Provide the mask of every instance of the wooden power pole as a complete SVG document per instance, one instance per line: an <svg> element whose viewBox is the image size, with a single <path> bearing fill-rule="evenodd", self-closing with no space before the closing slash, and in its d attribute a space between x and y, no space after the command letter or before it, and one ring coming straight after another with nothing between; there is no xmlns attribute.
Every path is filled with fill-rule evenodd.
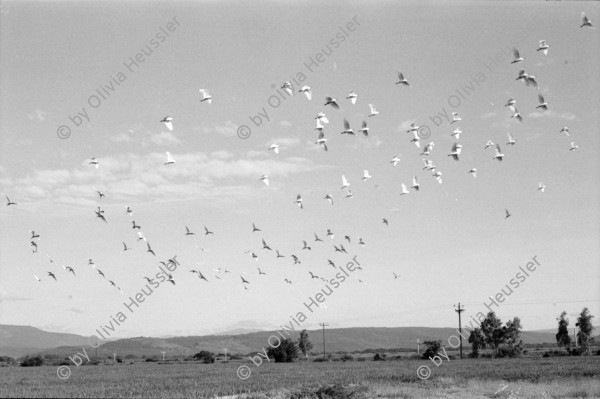
<svg viewBox="0 0 600 399"><path fill-rule="evenodd" d="M322 323L319 324L323 327L323 354L324 358L326 357L326 353L325 338L325 327L329 325L328 324Z"/></svg>
<svg viewBox="0 0 600 399"><path fill-rule="evenodd" d="M463 306L461 309L461 305L459 301L458 307L457 309L455 305L455 310L458 314L459 318L459 325L460 353L460 357L461 361L463 359L462 346L462 336L461 317L461 313L465 310Z"/></svg>

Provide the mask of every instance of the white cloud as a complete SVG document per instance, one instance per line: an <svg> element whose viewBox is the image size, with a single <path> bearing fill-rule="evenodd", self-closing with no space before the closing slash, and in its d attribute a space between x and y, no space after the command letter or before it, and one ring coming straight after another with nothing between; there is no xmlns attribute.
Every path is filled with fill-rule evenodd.
<svg viewBox="0 0 600 399"><path fill-rule="evenodd" d="M562 113L563 114L558 114L552 110L548 110L548 111L537 112L533 112L527 115L530 119L531 118L535 119L544 117L553 118L559 118L567 120L572 120L576 119L576 115L570 112Z"/></svg>
<svg viewBox="0 0 600 399"><path fill-rule="evenodd" d="M8 179L7 191L24 203L49 203L82 206L95 208L98 194L94 190L101 190L109 200L127 203L137 200L148 201L148 194L152 193L151 200L159 201L201 198L208 199L217 197L221 201L241 199L245 196L251 197L262 194L253 193L251 189L259 177L265 173L275 177L283 177L315 170L320 167L310 160L302 157L266 157L266 159L246 158L238 158L226 151L218 151L208 154L200 152L190 153L171 152L176 162L174 165L164 165L165 153L157 152L140 155L128 153L113 157L98 157L100 164L98 169L88 164L88 159L72 169L58 169L36 170L21 178Z"/></svg>
<svg viewBox="0 0 600 399"><path fill-rule="evenodd" d="M37 109L31 113L28 114L28 118L31 120L37 119L39 122L45 121L47 113L39 109Z"/></svg>
<svg viewBox="0 0 600 399"><path fill-rule="evenodd" d="M130 134L122 133L120 133L110 137L110 140L118 143L129 142L133 141L132 140L132 138Z"/></svg>
<svg viewBox="0 0 600 399"><path fill-rule="evenodd" d="M218 133L223 135L227 137L231 137L237 134L237 130L238 126L234 123L232 121L228 121L223 125L215 125L212 129ZM207 133L211 133L211 128L206 128L203 130Z"/></svg>
<svg viewBox="0 0 600 399"><path fill-rule="evenodd" d="M404 120L406 121L402 121L398 127L397 130L401 132L404 132L410 128L411 123L416 123L416 121L414 120Z"/></svg>
<svg viewBox="0 0 600 399"><path fill-rule="evenodd" d="M150 138L150 141L155 144L160 145L181 144L181 140L176 137L170 132L160 132L162 133L152 135Z"/></svg>

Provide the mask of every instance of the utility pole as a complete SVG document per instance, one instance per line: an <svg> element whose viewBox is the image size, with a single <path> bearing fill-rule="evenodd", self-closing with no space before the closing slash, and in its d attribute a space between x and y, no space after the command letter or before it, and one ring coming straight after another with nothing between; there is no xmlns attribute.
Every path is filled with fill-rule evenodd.
<svg viewBox="0 0 600 399"><path fill-rule="evenodd" d="M165 361L165 354L166 352L165 351L161 351L162 355L162 360Z"/></svg>
<svg viewBox="0 0 600 399"><path fill-rule="evenodd" d="M328 324L322 323L319 324L323 327L323 354L324 358L326 357L325 336L325 327L329 325Z"/></svg>
<svg viewBox="0 0 600 399"><path fill-rule="evenodd" d="M417 353L420 354L420 341L418 337L417 340Z"/></svg>
<svg viewBox="0 0 600 399"><path fill-rule="evenodd" d="M577 348L578 346L577 342L576 327L573 328L573 332L575 347Z"/></svg>
<svg viewBox="0 0 600 399"><path fill-rule="evenodd" d="M455 310L458 314L459 318L459 327L460 347L460 357L461 361L463 359L462 346L462 336L461 317L461 313L465 310L463 306L461 309L461 305L459 301L458 307L457 309L455 305Z"/></svg>

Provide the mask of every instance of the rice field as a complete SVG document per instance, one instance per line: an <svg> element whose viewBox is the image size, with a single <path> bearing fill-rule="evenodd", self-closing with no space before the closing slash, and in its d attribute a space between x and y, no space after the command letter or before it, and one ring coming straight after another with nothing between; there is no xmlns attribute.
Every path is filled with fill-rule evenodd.
<svg viewBox="0 0 600 399"><path fill-rule="evenodd" d="M141 363L72 367L72 375L63 381L57 377L57 367L49 366L25 368L19 367L0 367L0 397L76 397L207 398L225 397L242 399L279 398L424 398L600 398L600 356L579 357L502 359L471 359L446 361L438 367L429 361L419 360L359 361L314 363L301 362L285 364L264 363L258 367L247 361L207 364L183 362ZM420 365L429 365L432 375L424 381L415 372ZM244 365L250 367L251 374L245 381L237 377L237 368Z"/></svg>

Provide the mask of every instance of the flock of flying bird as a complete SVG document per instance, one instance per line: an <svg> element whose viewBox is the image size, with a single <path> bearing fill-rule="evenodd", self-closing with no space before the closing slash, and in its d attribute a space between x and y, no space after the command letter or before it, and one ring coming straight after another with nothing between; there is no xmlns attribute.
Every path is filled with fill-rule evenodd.
<svg viewBox="0 0 600 399"><path fill-rule="evenodd" d="M459 162L463 146L459 142L462 131L459 126L462 119L458 112L453 112L449 125L455 127L450 135L456 140L447 155ZM423 158L423 169L431 173L438 183L442 184L442 174L429 157L435 146L435 142L428 142L420 154ZM315 144L322 147L324 151L328 151L327 140L325 136L325 126L330 123L324 112L319 112L315 118L318 135ZM359 134L369 137L369 128L367 122L363 120L361 128L354 132L347 119L344 119L341 134L352 136ZM157 256L138 224L132 218L130 227L137 235L137 242L143 241L146 245L146 252L155 257ZM516 81L523 81L525 85L539 90L537 78L521 69L516 77ZM413 122L405 133L410 134L410 142L421 150L420 126ZM505 156L499 143L488 140L483 147L484 150L495 149L492 159L501 162ZM415 175L410 185L400 183L400 196L419 191L420 185ZM512 112L510 117L522 123L523 117L516 106L517 101L511 97L504 106ZM345 234L342 241L332 245L334 253L349 254L344 245L352 245L352 238ZM299 251L311 251L314 245L325 245L325 241L315 232L313 243L303 240ZM277 259L286 257L278 249L273 247L262 236L260 251L270 251ZM90 258L88 263L97 273L102 278L123 293L122 289L112 280L108 279L102 271L96 267L95 262ZM34 254L38 253L40 235L32 230L29 244ZM209 277L221 280L232 271L224 267L214 268L214 273ZM351 198L355 195L350 189L350 183L343 174L341 189L345 191L345 198ZM543 95L537 92L538 104L536 108L545 113L550 109ZM323 106L338 110L340 107L338 99L326 96ZM94 211L96 218L105 223L109 223L101 206L97 206ZM540 40L537 52L547 55L551 46L544 40ZM202 96L199 102L212 103L212 97L207 89L199 89ZM170 132L174 129L172 116L166 116L160 121ZM199 269L188 270L199 279L209 283L208 276ZM180 265L176 255L164 261L159 261L162 266ZM396 85L410 87L409 81L398 71ZM510 64L519 64L525 61L518 50L513 48L514 58ZM308 100L312 100L312 89L308 86L303 86L297 91L304 94ZM345 98L353 105L356 104L358 96L352 89ZM166 152L165 166L172 167L176 162L170 152ZM295 91L289 80L280 87L292 96ZM300 193L292 203L304 210L304 201ZM581 28L593 28L591 21L583 14ZM376 117L379 113L374 104L369 104L369 117ZM268 151L279 155L280 147L276 142L268 147ZM246 254L256 261L259 259L258 250L247 250ZM250 279L240 274L241 283L245 290L251 283ZM76 278L75 269L71 266L62 265L63 270ZM293 261L293 265L303 264L297 254L290 254L289 258ZM307 270L310 279L327 281L327 279ZM87 163L97 169L101 162L93 156ZM509 132L506 146L513 146L518 142ZM373 177L368 170L364 170L361 180L366 182ZM395 154L389 162L393 167L400 163L400 157ZM323 199L334 205L334 196L330 193L326 193ZM268 174L264 174L258 179L268 186L270 183ZM188 226L184 226L186 237L197 235ZM333 240L336 235L328 228L325 234L326 239ZM204 225L203 235L207 237L216 234ZM571 133L565 125L559 132L570 138ZM262 233L261 229L252 223L251 234ZM96 190L100 202L107 197L104 192ZM129 217L133 217L133 212L130 206L125 206L125 212ZM467 173L477 178L477 168L470 168ZM55 271L47 271L47 276L58 281ZM354 241L361 246L367 245L361 236ZM543 193L546 186L541 181L536 189ZM570 144L570 151L578 149L578 145L573 140ZM126 252L133 248L122 242L122 251ZM7 206L18 206L6 195ZM171 274L167 273L166 281L176 284ZM268 275L258 265L258 276ZM327 258L327 265L336 268L335 262ZM505 208L505 219L511 216L509 210ZM387 218L382 218L382 223L387 226L389 222ZM50 256L46 254L51 264L57 264ZM289 278L284 278L285 284L293 284ZM147 282L152 283L154 279L144 276ZM393 273L394 279L398 279L400 275ZM42 281L38 276L34 275L36 281Z"/></svg>

